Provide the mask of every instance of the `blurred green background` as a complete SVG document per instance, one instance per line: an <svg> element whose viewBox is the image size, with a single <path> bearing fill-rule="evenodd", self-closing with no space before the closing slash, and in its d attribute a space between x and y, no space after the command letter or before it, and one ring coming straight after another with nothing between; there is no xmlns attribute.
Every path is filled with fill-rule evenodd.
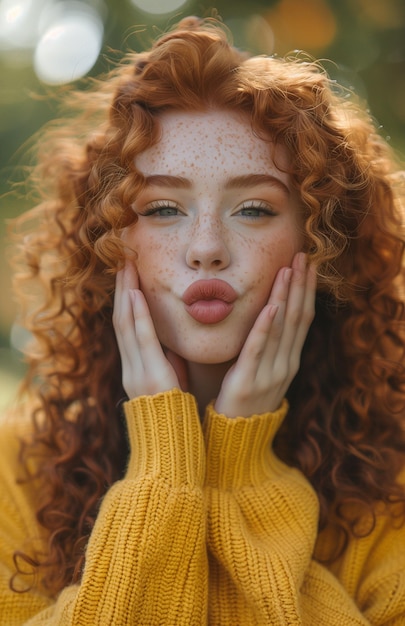
<svg viewBox="0 0 405 626"><path fill-rule="evenodd" d="M23 179L23 167L27 162L25 141L56 113L51 93L60 85L87 74L96 75L106 69L109 55L116 59L119 49L142 49L160 32L186 15L211 15L214 7L233 33L236 45L259 54L283 54L298 49L324 61L325 67L332 76L368 101L371 112L381 127L381 132L401 155L405 155L405 0L249 0L218 0L215 4L201 0L25 0L0 0L0 244L2 252L0 263L0 410L10 402L23 369L17 346L18 340L14 325L16 308L11 295L6 229L8 220L28 208L28 201L12 193L14 183Z"/></svg>

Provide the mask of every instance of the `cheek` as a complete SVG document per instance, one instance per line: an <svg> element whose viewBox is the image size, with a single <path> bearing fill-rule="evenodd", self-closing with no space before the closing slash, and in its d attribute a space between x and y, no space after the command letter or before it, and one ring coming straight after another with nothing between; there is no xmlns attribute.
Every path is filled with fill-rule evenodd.
<svg viewBox="0 0 405 626"><path fill-rule="evenodd" d="M144 235L140 232L134 240L134 248L136 251L136 264L139 280L139 284L148 302L151 307L159 306L159 296L171 287L176 279L177 271L176 266L177 251L179 244L175 237L170 236L157 238L149 234Z"/></svg>
<svg viewBox="0 0 405 626"><path fill-rule="evenodd" d="M133 245L136 252L136 264L139 273L148 274L152 274L158 272L164 267L170 264L170 261L173 256L173 247L169 239L159 239L150 235L143 235L141 230L133 240Z"/></svg>
<svg viewBox="0 0 405 626"><path fill-rule="evenodd" d="M250 285L250 290L249 299L252 303L256 303L258 307L264 306L270 294L274 281L279 270L283 267L290 266L294 256L301 248L301 242L298 237L295 241L290 237L279 236L281 237L272 237L270 241L266 238L261 241L247 242L242 251L241 248L241 260L237 269L235 275L248 280Z"/></svg>

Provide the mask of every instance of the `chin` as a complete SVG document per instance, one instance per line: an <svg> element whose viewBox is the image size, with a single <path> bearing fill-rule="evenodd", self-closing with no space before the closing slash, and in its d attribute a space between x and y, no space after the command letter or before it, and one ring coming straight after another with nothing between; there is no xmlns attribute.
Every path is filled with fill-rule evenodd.
<svg viewBox="0 0 405 626"><path fill-rule="evenodd" d="M240 353L240 349L232 351L228 350L224 352L219 352L217 349L212 351L208 350L203 352L199 351L197 352L186 350L179 355L187 361L203 365L220 365L236 361Z"/></svg>
<svg viewBox="0 0 405 626"><path fill-rule="evenodd" d="M246 337L244 335L239 341L235 341L235 334L231 337L222 337L222 343L220 335L217 332L216 335L208 337L200 335L192 338L188 337L188 341L183 339L182 341L173 341L173 337L167 336L159 337L161 344L183 359L188 362L204 365L218 365L233 362L237 359L243 346Z"/></svg>

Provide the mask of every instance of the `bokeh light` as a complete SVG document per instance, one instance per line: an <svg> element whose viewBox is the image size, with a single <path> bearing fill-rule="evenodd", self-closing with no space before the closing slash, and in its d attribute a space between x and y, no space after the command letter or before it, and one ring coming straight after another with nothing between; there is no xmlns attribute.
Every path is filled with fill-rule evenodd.
<svg viewBox="0 0 405 626"><path fill-rule="evenodd" d="M97 60L102 46L104 28L102 21L98 13L87 6L77 2L68 4L58 16L53 18L37 44L34 57L34 69L39 79L43 82L49 84L59 84L71 82L85 75L93 66Z"/></svg>
<svg viewBox="0 0 405 626"><path fill-rule="evenodd" d="M325 0L281 0L275 7L268 12L266 16L275 34L276 41L279 45L279 52L286 52L292 49L298 49L315 51L320 50L331 44L337 34L337 22L332 10Z"/></svg>
<svg viewBox="0 0 405 626"><path fill-rule="evenodd" d="M8 65L20 59L33 63L36 74L41 81L48 84L59 84L73 81L85 75L92 67L99 56L103 40L102 0L92 0L91 4L85 0L0 0L0 52L4 52L3 59Z"/></svg>
<svg viewBox="0 0 405 626"><path fill-rule="evenodd" d="M255 54L264 54L269 55L273 53L275 41L274 33L268 21L260 14L255 13L245 19L237 18L233 18L226 20L226 24L232 33L234 40L241 43L241 47L245 48Z"/></svg>
<svg viewBox="0 0 405 626"><path fill-rule="evenodd" d="M363 20L366 20L373 24L374 28L381 29L397 28L400 26L405 24L405 9L403 0L392 0L383 2L380 0L354 0L354 3L357 5L359 13Z"/></svg>
<svg viewBox="0 0 405 626"><path fill-rule="evenodd" d="M131 0L132 4L138 9L143 10L145 13L156 14L154 15L170 13L184 7L185 4L187 4L188 0Z"/></svg>
<svg viewBox="0 0 405 626"><path fill-rule="evenodd" d="M51 5L50 0L0 0L0 48L7 50L22 48L33 48L36 44L39 34L39 25L44 7Z"/></svg>

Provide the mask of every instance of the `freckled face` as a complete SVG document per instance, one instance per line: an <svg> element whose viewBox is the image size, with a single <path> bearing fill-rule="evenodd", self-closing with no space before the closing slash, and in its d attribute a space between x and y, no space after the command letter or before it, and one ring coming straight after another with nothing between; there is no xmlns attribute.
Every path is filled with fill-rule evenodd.
<svg viewBox="0 0 405 626"><path fill-rule="evenodd" d="M146 178L147 185L136 198L133 207L139 218L129 233L129 243L137 252L137 265L141 288L147 300L160 342L165 346L189 361L200 363L224 363L237 357L255 320L267 301L277 272L281 267L290 265L294 254L302 248L302 224L297 201L291 189L288 176L277 168L271 157L270 144L254 136L248 120L231 112L213 111L207 113L181 112L162 114L160 142L137 156L136 167ZM231 312L217 323L204 323L191 316L182 299L184 293L194 282L214 278L227 282L237 294ZM287 159L281 147L276 147L276 160L282 162Z"/></svg>

